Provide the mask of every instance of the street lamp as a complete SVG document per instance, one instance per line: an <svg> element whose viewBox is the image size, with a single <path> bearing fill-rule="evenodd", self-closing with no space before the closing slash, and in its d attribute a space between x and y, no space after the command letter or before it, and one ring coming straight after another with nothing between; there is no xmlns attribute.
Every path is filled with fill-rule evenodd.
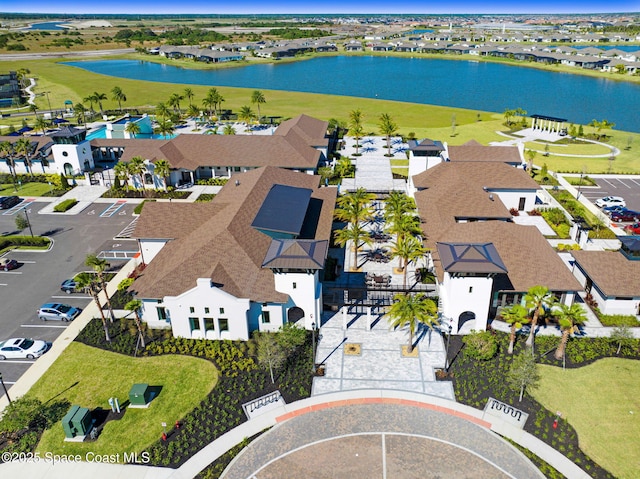
<svg viewBox="0 0 640 479"><path fill-rule="evenodd" d="M42 93L45 95L46 95L49 108L49 112L52 113L51 103L50 102L49 95L50 91L46 91Z"/></svg>
<svg viewBox="0 0 640 479"><path fill-rule="evenodd" d="M449 322L448 327L447 337L446 348L445 371L446 372L448 372L449 367L450 367L448 355L449 351L450 339L452 328L451 324Z"/></svg>
<svg viewBox="0 0 640 479"><path fill-rule="evenodd" d="M28 225L31 236L32 237L34 237L31 225L30 220L28 216L28 211L26 207L23 209L25 213L26 220Z"/></svg>
<svg viewBox="0 0 640 479"><path fill-rule="evenodd" d="M315 333L316 323L312 321L311 327L312 325L312 374L315 374L316 370L315 365Z"/></svg>
<svg viewBox="0 0 640 479"><path fill-rule="evenodd" d="M7 397L9 404L11 404L11 400L8 394L5 384L3 380L2 373L0 373L0 384L1 384L4 391L6 397Z"/></svg>

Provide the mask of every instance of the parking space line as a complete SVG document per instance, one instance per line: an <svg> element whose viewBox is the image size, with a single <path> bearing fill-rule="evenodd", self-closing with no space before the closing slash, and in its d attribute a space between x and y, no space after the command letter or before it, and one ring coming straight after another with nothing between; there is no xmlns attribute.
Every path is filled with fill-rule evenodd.
<svg viewBox="0 0 640 479"><path fill-rule="evenodd" d="M28 198L24 200L19 204L11 208L2 214L5 215L14 215L18 213L21 209L24 209L30 206L35 200L35 198Z"/></svg>
<svg viewBox="0 0 640 479"><path fill-rule="evenodd" d="M4 360L0 362L3 364L7 363L18 364L31 364L35 363L35 360ZM6 380L5 383L7 383Z"/></svg>
<svg viewBox="0 0 640 479"><path fill-rule="evenodd" d="M639 183L636 179L630 178L629 181L630 181L634 183L636 184L634 185L640 186L640 181Z"/></svg>
<svg viewBox="0 0 640 479"><path fill-rule="evenodd" d="M50 297L53 299L80 299L87 300L94 299L89 296L85 296L67 295L54 295Z"/></svg>
<svg viewBox="0 0 640 479"><path fill-rule="evenodd" d="M29 328L51 328L66 329L67 327L68 326L54 325L45 325L47 324L39 325L35 325L37 324L31 325L26 325L24 324L20 326L22 327Z"/></svg>
<svg viewBox="0 0 640 479"><path fill-rule="evenodd" d="M4 381L5 384L11 385L15 384L15 382L9 381Z"/></svg>
<svg viewBox="0 0 640 479"><path fill-rule="evenodd" d="M99 216L102 217L111 217L127 203L123 200L119 200L111 205L102 212Z"/></svg>
<svg viewBox="0 0 640 479"><path fill-rule="evenodd" d="M8 271L0 270L0 273L5 274L21 275L22 273L23 272L12 271Z"/></svg>
<svg viewBox="0 0 640 479"><path fill-rule="evenodd" d="M603 181L607 183L612 187L617 189L617 187L611 183L611 182L604 178L602 178Z"/></svg>

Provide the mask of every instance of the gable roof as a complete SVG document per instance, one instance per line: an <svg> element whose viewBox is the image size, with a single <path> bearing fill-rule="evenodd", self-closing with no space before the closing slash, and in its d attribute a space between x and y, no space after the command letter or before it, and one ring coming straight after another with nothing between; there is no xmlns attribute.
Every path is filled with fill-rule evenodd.
<svg viewBox="0 0 640 479"><path fill-rule="evenodd" d="M314 240L286 239L273 239L264 260L262 266L267 268L274 269L281 268L318 270L323 269L325 260L328 250L329 240L322 240L318 241Z"/></svg>
<svg viewBox="0 0 640 479"><path fill-rule="evenodd" d="M136 280L131 288L141 298L160 298L179 295L195 287L197 278L208 278L222 290L238 298L247 298L259 302L287 302L287 295L276 291L272 271L262 266L273 239L250 226L273 185L279 184L312 190L311 199L321 203L320 211L310 217L316 222L313 240L329 240L337 188L318 188L319 177L272 167L263 167L235 176L241 181L227 183L210 204L147 203L142 212L133 236L137 238L174 238L165 245Z"/></svg>
<svg viewBox="0 0 640 479"><path fill-rule="evenodd" d="M507 270L493 243L450 243L438 242L437 249L443 269L450 273L506 273Z"/></svg>
<svg viewBox="0 0 640 479"><path fill-rule="evenodd" d="M453 162L461 161L470 162L498 162L514 164L521 164L523 161L519 148L516 146L484 146L474 140L472 140L462 145L448 147L449 160Z"/></svg>
<svg viewBox="0 0 640 479"><path fill-rule="evenodd" d="M626 259L623 254L617 251L573 251L572 254L579 266L588 276L603 294L607 296L617 296L640 297L640 261L634 261Z"/></svg>

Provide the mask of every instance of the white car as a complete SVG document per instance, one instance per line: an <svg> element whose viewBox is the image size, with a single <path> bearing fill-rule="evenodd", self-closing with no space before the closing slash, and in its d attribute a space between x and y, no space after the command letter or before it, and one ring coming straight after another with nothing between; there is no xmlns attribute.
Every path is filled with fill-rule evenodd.
<svg viewBox="0 0 640 479"><path fill-rule="evenodd" d="M595 201L596 206L601 208L615 206L619 206L626 207L625 201L622 197L616 196L606 196Z"/></svg>
<svg viewBox="0 0 640 479"><path fill-rule="evenodd" d="M44 341L24 338L13 338L0 342L0 360L11 359L34 359L39 357L49 349L50 344Z"/></svg>

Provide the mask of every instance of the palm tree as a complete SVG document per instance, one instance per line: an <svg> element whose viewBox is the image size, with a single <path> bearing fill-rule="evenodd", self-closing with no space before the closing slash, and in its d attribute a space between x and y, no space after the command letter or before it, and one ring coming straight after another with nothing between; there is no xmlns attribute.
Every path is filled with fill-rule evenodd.
<svg viewBox="0 0 640 479"><path fill-rule="evenodd" d="M399 270L403 271L403 289L407 288L407 268L409 264L415 262L424 257L427 252L422 243L416 238L412 236L404 236L392 244L391 251L391 258L399 258Z"/></svg>
<svg viewBox="0 0 640 479"><path fill-rule="evenodd" d="M524 297L525 303L525 307L532 313L531 328L529 336L525 344L529 347L533 347L535 329L537 326L538 320L541 314L545 314L545 311L550 309L557 302L555 297L545 286L534 286L529 289Z"/></svg>
<svg viewBox="0 0 640 479"><path fill-rule="evenodd" d="M83 289L89 292L99 310L105 334L105 338L108 343L111 342L108 325L102 307L99 297L100 287L95 274L92 274L88 272L80 272L75 277L75 281L78 288Z"/></svg>
<svg viewBox="0 0 640 479"><path fill-rule="evenodd" d="M350 118L349 125L349 130L352 136L354 136L356 140L356 156L359 156L359 141L364 134L364 130L362 124L362 119L363 115L361 110L355 109L350 112L349 117Z"/></svg>
<svg viewBox="0 0 640 479"><path fill-rule="evenodd" d="M46 129L48 125L47 119L46 121L44 117L37 117L35 123L34 122L34 127L37 131L39 129L41 130L43 135L46 133Z"/></svg>
<svg viewBox="0 0 640 479"><path fill-rule="evenodd" d="M369 221L373 218L374 212L371 204L376 198L375 194L369 193L363 188L359 188L354 192L349 193L339 197L336 202L338 207L334 213L335 217L340 221L358 223L361 221Z"/></svg>
<svg viewBox="0 0 640 479"><path fill-rule="evenodd" d="M83 124L86 131L86 108L82 103L78 103L73 106L73 108L78 122L82 121Z"/></svg>
<svg viewBox="0 0 640 479"><path fill-rule="evenodd" d="M404 193L397 191L392 191L385 201L385 209L384 213L385 221L388 225L386 231L392 234L397 234L398 241L408 234L418 235L421 233L420 224L420 218L415 214L416 208L415 201Z"/></svg>
<svg viewBox="0 0 640 479"><path fill-rule="evenodd" d="M14 149L15 153L23 157L24 164L27 171L30 175L34 175L31 169L31 159L32 149L33 149L31 140L23 137L17 140L14 144Z"/></svg>
<svg viewBox="0 0 640 479"><path fill-rule="evenodd" d="M190 117L197 118L201 116L201 111L196 105L192 104L188 107L187 114Z"/></svg>
<svg viewBox="0 0 640 479"><path fill-rule="evenodd" d="M154 173L157 177L161 178L163 183L163 187L165 191L167 190L166 179L170 173L170 165L168 161L164 159L158 159L154 164Z"/></svg>
<svg viewBox="0 0 640 479"><path fill-rule="evenodd" d="M386 139L388 152L387 156L391 156L391 136L395 135L397 131L397 124L393 120L388 114L385 113L380 116L379 121L379 127L381 134L385 135Z"/></svg>
<svg viewBox="0 0 640 479"><path fill-rule="evenodd" d="M224 135L235 135L236 133L236 132L232 124L227 123L224 127L223 132Z"/></svg>
<svg viewBox="0 0 640 479"><path fill-rule="evenodd" d="M104 292L106 298L106 302L110 315L110 319L112 323L114 319L113 310L109 296L107 292L107 285L104 274L109 267L109 263L104 259L99 258L95 255L91 254L86 257L85 261L85 265L91 267L97 275L99 285Z"/></svg>
<svg viewBox="0 0 640 479"><path fill-rule="evenodd" d="M127 166L128 171L131 176L137 176L140 180L140 184L141 189L144 185L144 179L143 175L146 170L146 167L144 163L144 158L140 156L133 156Z"/></svg>
<svg viewBox="0 0 640 479"><path fill-rule="evenodd" d="M423 324L430 328L432 328L438 324L437 307L436 303L431 299L425 297L421 292L415 295L403 294L395 294L394 301L387 315L391 327L395 329L400 328L409 327L409 331L408 354L412 353L413 349L413 338L417 329L419 324Z"/></svg>
<svg viewBox="0 0 640 479"><path fill-rule="evenodd" d="M210 108L212 107L214 115L218 116L216 110L218 105L222 103L224 99L215 87L209 89L205 98L203 101L203 106ZM210 116L211 116L211 111L209 112Z"/></svg>
<svg viewBox="0 0 640 479"><path fill-rule="evenodd" d="M202 101L202 104L205 109L207 109L208 115L210 118L213 114L213 110L215 110L216 102L215 98L211 95L207 95Z"/></svg>
<svg viewBox="0 0 640 479"><path fill-rule="evenodd" d="M170 111L166 104L162 102L161 102L156 106L155 111L156 116L161 118L161 120L165 120L166 118L170 116Z"/></svg>
<svg viewBox="0 0 640 479"><path fill-rule="evenodd" d="M104 93L94 92L93 96L94 96L95 101L97 102L100 109L101 115L104 115L103 106L102 102L107 100L108 99L106 94Z"/></svg>
<svg viewBox="0 0 640 479"><path fill-rule="evenodd" d="M239 119L246 122L250 122L255 116L254 112L253 112L249 106L242 106L238 115Z"/></svg>
<svg viewBox="0 0 640 479"><path fill-rule="evenodd" d="M141 348L145 348L145 343L144 336L142 328L141 320L139 312L143 305L142 300L134 299L125 304L125 308L126 310L134 312L135 317L135 321L138 332L138 339Z"/></svg>
<svg viewBox="0 0 640 479"><path fill-rule="evenodd" d="M93 95L89 95L82 100L84 102L89 102L90 104L90 109L92 112L94 111L93 106L94 103L97 103L97 99L94 93Z"/></svg>
<svg viewBox="0 0 640 479"><path fill-rule="evenodd" d="M529 312L525 307L519 304L515 304L504 308L500 311L500 315L504 321L511 325L510 330L510 341L508 349L508 354L513 354L513 352L516 336L516 330L522 328L523 325L530 323Z"/></svg>
<svg viewBox="0 0 640 479"><path fill-rule="evenodd" d="M38 108L36 104L34 103L33 103L29 105L29 110L34 113L35 116L38 117L37 110L38 112Z"/></svg>
<svg viewBox="0 0 640 479"><path fill-rule="evenodd" d="M15 179L16 175L15 166L15 157L14 159L15 151L14 146L11 142L7 141L0 142L0 154L4 159L9 169L13 179L15 187Z"/></svg>
<svg viewBox="0 0 640 479"><path fill-rule="evenodd" d="M133 138L135 138L137 134L139 134L141 130L141 128L138 122L132 121L130 121L126 123L124 130L127 133Z"/></svg>
<svg viewBox="0 0 640 479"><path fill-rule="evenodd" d="M175 113L176 111L180 116L181 114L180 103L183 98L181 94L176 93L172 93L167 101L167 105L173 108Z"/></svg>
<svg viewBox="0 0 640 479"><path fill-rule="evenodd" d="M258 113L258 121L260 121L262 117L261 116L261 112L260 105L266 103L266 100L263 94L260 90L254 90L252 93L251 99L251 103L257 105Z"/></svg>
<svg viewBox="0 0 640 479"><path fill-rule="evenodd" d="M123 182L123 186L126 188L128 184L129 176L129 168L127 163L122 162L118 162L113 168L115 176L119 180Z"/></svg>
<svg viewBox="0 0 640 479"><path fill-rule="evenodd" d="M122 111L122 107L121 103L126 101L127 100L126 96L120 87L116 86L114 86L111 91L112 95L112 100L117 101L119 106L119 110Z"/></svg>
<svg viewBox="0 0 640 479"><path fill-rule="evenodd" d="M188 99L189 105L190 106L192 106L192 99L194 98L194 94L193 90L189 87L186 87L183 91L183 98L184 98Z"/></svg>
<svg viewBox="0 0 640 479"><path fill-rule="evenodd" d="M570 306L561 303L559 311L554 313L558 320L562 333L560 344L556 350L554 357L558 360L563 359L565 352L567 343L570 335L579 330L578 327L587 321L585 310L578 303L574 303Z"/></svg>
<svg viewBox="0 0 640 479"><path fill-rule="evenodd" d="M16 76L20 84L20 86L23 90L27 86L25 80L26 79L28 74L30 74L30 70L26 68L21 68L16 71Z"/></svg>
<svg viewBox="0 0 640 479"><path fill-rule="evenodd" d="M353 249L354 255L352 269L357 271L358 267L358 261L357 261L359 249L362 243L370 245L372 242L369 232L362 227L358 222L352 222L346 228L334 231L335 241L339 246L345 246L350 240L353 244Z"/></svg>
<svg viewBox="0 0 640 479"><path fill-rule="evenodd" d="M158 124L154 130L155 133L162 135L165 140L175 132L175 127L173 123L169 120L161 120Z"/></svg>

